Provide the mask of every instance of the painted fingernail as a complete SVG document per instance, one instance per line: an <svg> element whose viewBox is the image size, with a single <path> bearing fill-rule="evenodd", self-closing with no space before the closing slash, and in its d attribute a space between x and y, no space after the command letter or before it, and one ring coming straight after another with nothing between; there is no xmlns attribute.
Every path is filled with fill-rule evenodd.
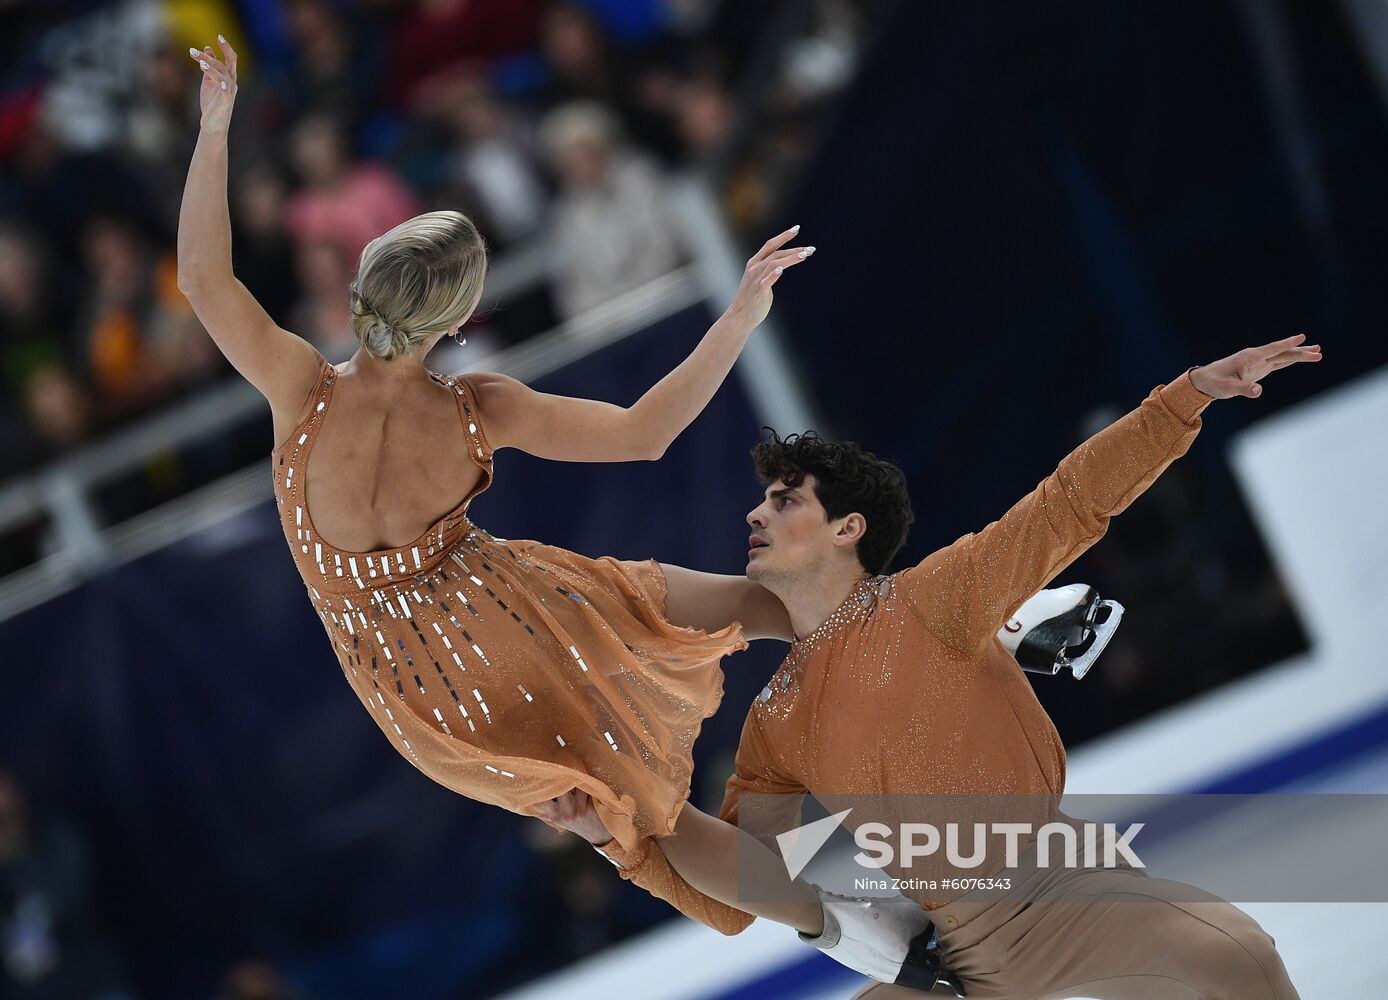
<svg viewBox="0 0 1388 1000"><path fill-rule="evenodd" d="M802 260L806 259L808 256L810 251L806 250L802 251L798 254L798 258Z"/></svg>
<svg viewBox="0 0 1388 1000"><path fill-rule="evenodd" d="M200 60L200 66L203 70L207 70L209 68L209 64L204 60Z"/></svg>
<svg viewBox="0 0 1388 1000"><path fill-rule="evenodd" d="M218 34L217 37L218 41L226 45L226 39L222 34Z"/></svg>
<svg viewBox="0 0 1388 1000"><path fill-rule="evenodd" d="M791 228L791 232L796 232L801 228L799 224L797 224Z"/></svg>
<svg viewBox="0 0 1388 1000"><path fill-rule="evenodd" d="M196 58L200 55L199 51L195 48L190 47L189 52L191 56Z"/></svg>
<svg viewBox="0 0 1388 1000"><path fill-rule="evenodd" d="M816 247L811 246L806 249L806 254L812 254L816 251Z"/></svg>

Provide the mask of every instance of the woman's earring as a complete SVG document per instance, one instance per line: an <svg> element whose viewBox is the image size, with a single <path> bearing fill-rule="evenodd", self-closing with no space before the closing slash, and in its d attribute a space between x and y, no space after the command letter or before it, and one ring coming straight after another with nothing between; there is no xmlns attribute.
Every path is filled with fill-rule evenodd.
<svg viewBox="0 0 1388 1000"><path fill-rule="evenodd" d="M461 328L460 328L452 332L451 337L458 346L461 347L466 345L466 338L459 336L461 332Z"/></svg>

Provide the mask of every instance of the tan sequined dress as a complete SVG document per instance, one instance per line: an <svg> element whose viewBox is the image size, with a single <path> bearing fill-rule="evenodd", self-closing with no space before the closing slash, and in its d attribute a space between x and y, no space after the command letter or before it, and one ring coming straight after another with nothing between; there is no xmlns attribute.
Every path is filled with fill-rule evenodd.
<svg viewBox="0 0 1388 1000"><path fill-rule="evenodd" d="M587 791L618 843L633 848L650 837L667 835L690 789L691 749L704 719L716 710L722 695L721 657L746 647L740 624L712 634L671 625L665 618L665 579L657 563L589 558L537 542L496 539L467 519L469 504L492 483L492 456L472 387L466 378L434 378L453 389L471 453L455 460L477 462L483 476L467 498L408 545L369 552L348 552L333 547L317 533L305 502L305 474L314 441L331 407L335 370L324 361L314 405L286 442L273 452L275 495L287 543L348 682L393 747L429 777L460 794L521 813L571 789Z"/></svg>

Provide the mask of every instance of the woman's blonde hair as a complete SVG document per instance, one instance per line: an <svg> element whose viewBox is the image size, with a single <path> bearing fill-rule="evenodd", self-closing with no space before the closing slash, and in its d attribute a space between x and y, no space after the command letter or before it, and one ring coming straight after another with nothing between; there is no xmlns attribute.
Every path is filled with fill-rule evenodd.
<svg viewBox="0 0 1388 1000"><path fill-rule="evenodd" d="M468 217L456 211L436 211L410 218L369 243L361 253L357 274L350 285L353 332L367 352L388 361L411 351L441 331L446 332L462 322L477 297L486 273L486 248L478 230Z"/></svg>

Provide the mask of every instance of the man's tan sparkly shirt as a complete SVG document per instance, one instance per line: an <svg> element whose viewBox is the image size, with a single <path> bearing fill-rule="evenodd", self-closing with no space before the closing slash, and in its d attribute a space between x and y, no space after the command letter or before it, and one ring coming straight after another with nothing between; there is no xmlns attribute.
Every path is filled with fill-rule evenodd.
<svg viewBox="0 0 1388 1000"><path fill-rule="evenodd" d="M1110 518L1124 510L1171 462L1185 453L1201 427L1200 414L1212 399L1192 386L1188 371L1168 386L1159 386L1135 409L1079 446L1043 481L1000 519L893 576L864 581L822 626L797 642L748 715L721 810L722 819L736 824L743 794L886 795L997 794L1059 796L1065 784L1065 752L1058 734L1019 666L996 636L1017 608L1103 536ZM698 892L676 873L654 840L627 855L614 846L602 849L627 879L670 902L687 915L728 935L743 930L754 917Z"/></svg>

